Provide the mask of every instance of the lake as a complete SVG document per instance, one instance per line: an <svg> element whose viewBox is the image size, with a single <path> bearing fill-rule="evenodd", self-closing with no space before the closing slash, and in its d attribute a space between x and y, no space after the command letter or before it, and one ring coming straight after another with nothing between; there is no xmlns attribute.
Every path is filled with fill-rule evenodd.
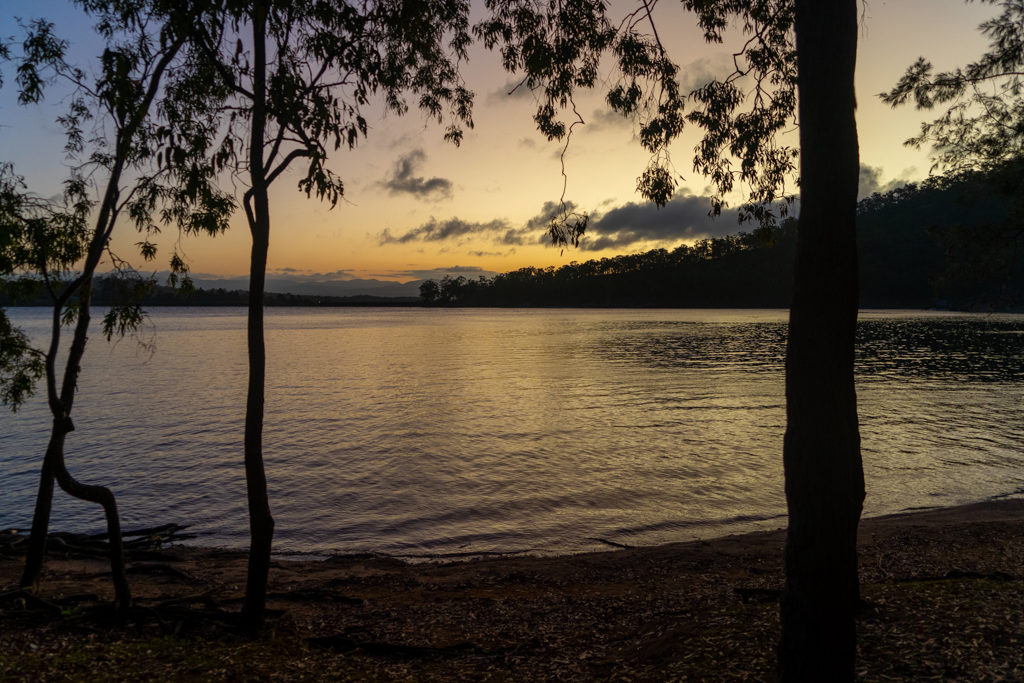
<svg viewBox="0 0 1024 683"><path fill-rule="evenodd" d="M566 553L607 547L604 542L638 545L702 538L785 524L781 450L784 421L785 310L666 310L274 308L267 310L268 367L265 452L278 552L342 553L377 552L416 558L504 552ZM70 470L83 481L108 485L115 491L126 528L174 522L191 525L196 544L243 548L249 539L241 455L246 373L244 309L156 308L138 340L107 343L96 330L87 352L66 450ZM859 330L857 374L869 515L1024 494L1024 315L974 315L919 312L863 312ZM27 529L50 422L40 395L18 413L0 413L0 527ZM101 512L57 492L52 529L103 531ZM47 334L47 309L9 309L12 319L38 340Z"/></svg>

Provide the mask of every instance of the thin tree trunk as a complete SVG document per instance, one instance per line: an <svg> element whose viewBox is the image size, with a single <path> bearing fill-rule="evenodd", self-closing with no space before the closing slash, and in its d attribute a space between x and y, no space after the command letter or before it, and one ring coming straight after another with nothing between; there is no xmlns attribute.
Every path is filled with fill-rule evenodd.
<svg viewBox="0 0 1024 683"><path fill-rule="evenodd" d="M269 203L263 153L266 113L266 62L265 43L266 15L264 7L258 5L253 14L254 66L253 88L254 100L249 151L252 205L248 215L252 238L248 314L248 350L249 374L245 422L244 455L251 539L246 590L242 611L243 619L248 630L255 631L261 627L264 615L274 526L269 504L262 450L262 434L264 414L265 348L263 313L266 262L269 246Z"/></svg>
<svg viewBox="0 0 1024 683"><path fill-rule="evenodd" d="M55 478L63 490L73 496L102 505L106 516L110 547L110 555L116 599L122 609L130 607L130 593L126 577L119 517L114 495L104 487L83 485L75 480L66 469L64 457L64 442L67 434L74 429L71 416L81 364L88 338L93 276L108 243L116 221L120 182L132 141L145 119L153 102L157 96L163 75L186 40L180 36L174 43L168 46L149 74L145 92L134 113L117 133L116 152L82 270L82 274L54 298L50 346L46 356L46 381L49 407L54 419L50 439L41 472L25 568L19 584L23 587L37 587L44 562ZM79 296L78 317L59 392L56 380L56 365L61 336L61 314L64 307L77 292Z"/></svg>
<svg viewBox="0 0 1024 683"><path fill-rule="evenodd" d="M55 479L51 465L51 458L44 456L30 534L25 566L20 581L20 586L35 591L38 586L46 552L48 529L52 506L54 483ZM51 452L57 433L57 426L55 422L51 430L50 442L47 448L47 453Z"/></svg>
<svg viewBox="0 0 1024 683"><path fill-rule="evenodd" d="M61 315L63 307L82 281L77 280L65 288L62 293L54 298L51 320L50 344L45 359L45 374L48 406L54 419L51 429L51 436L44 456L25 565L20 584L24 588L37 589L45 557L55 478L53 460L49 455L58 441L62 444L67 432L63 431L70 421L60 421L56 418L70 415L70 407L65 407L61 402L56 379L56 365L62 330ZM74 369L71 365L65 365L65 382L68 373Z"/></svg>
<svg viewBox="0 0 1024 683"><path fill-rule="evenodd" d="M50 516L52 509L53 485L55 479L62 489L71 495L103 506L110 538L110 557L116 600L120 609L127 609L131 602L125 567L118 512L114 495L104 487L84 485L74 479L66 469L64 454L65 437L74 429L71 417L81 365L88 339L88 330L91 320L92 279L113 228L119 183L126 154L123 150L114 164L80 276L54 297L50 343L45 360L48 403L53 419L50 438L41 471L26 563L20 583L22 587L37 587L44 562ZM61 317L64 307L77 292L79 297L77 318L59 390L56 378L56 366L61 337ZM119 135L118 150L124 146L123 133Z"/></svg>
<svg viewBox="0 0 1024 683"><path fill-rule="evenodd" d="M844 681L853 679L856 648L854 616L859 598L856 535L864 497L864 488L853 368L858 299L855 217L859 162L855 112L854 77L857 35L857 0L796 0L801 166L801 197L794 293L790 316L786 371L787 418L784 457L789 524L785 555L786 584L782 607L781 675L786 681Z"/></svg>
<svg viewBox="0 0 1024 683"><path fill-rule="evenodd" d="M51 347L46 359L48 392L53 421L50 437L41 473L26 564L20 583L22 587L37 587L44 559L52 501L54 480L68 494L83 500L101 505L104 510L110 547L109 554L117 607L123 611L131 605L130 587L127 581L119 515L114 494L103 486L87 485L77 481L67 470L64 455L65 438L74 428L70 415L82 359L87 341L88 328L91 320L90 312L92 281L88 275L79 286L80 295L78 317L65 368L61 396L56 396L55 369L57 345L59 341L59 327L51 342ZM59 326L60 301L55 306L55 324Z"/></svg>

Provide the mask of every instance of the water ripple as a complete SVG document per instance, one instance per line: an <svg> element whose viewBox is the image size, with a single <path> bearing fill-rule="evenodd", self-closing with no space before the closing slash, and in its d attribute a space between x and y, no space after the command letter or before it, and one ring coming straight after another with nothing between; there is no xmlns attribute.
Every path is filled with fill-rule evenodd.
<svg viewBox="0 0 1024 683"><path fill-rule="evenodd" d="M681 540L779 524L785 512L780 451L785 415L783 384L787 314L781 311L672 311L272 309L267 312L268 362L265 451L279 551L447 556L506 551L569 552L594 548L598 538L638 544ZM76 476L113 487L128 526L172 521L192 524L202 544L242 547L248 543L241 455L245 381L245 316L241 309L158 309L153 315L157 352L141 355L131 343L90 345L75 411L76 430L68 439L67 458ZM867 313L858 328L857 375L869 514L893 512L917 505L951 504L1024 491L1024 427L1016 426L1024 395L1024 317ZM0 416L0 526L27 528L49 421L44 407L37 402L17 414ZM103 516L89 506L58 496L53 526L98 531ZM14 308L12 318L37 336L46 333L46 312Z"/></svg>

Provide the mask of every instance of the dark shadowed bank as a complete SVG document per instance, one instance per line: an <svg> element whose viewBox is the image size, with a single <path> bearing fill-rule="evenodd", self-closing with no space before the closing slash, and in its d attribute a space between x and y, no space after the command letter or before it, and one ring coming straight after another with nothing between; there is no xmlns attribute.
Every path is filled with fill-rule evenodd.
<svg viewBox="0 0 1024 683"><path fill-rule="evenodd" d="M685 543L560 557L504 557L460 562L408 564L392 558L365 556L317 560L276 558L271 569L268 605L274 616L261 640L238 637L232 615L240 609L245 577L245 553L183 547L129 551L129 570L136 602L127 622L118 624L103 603L111 599L108 568L101 560L65 551L50 556L38 599L13 592L24 556L11 549L0 554L0 680L107 679L295 679L574 680L772 679L779 628L777 602L782 583L782 530ZM863 520L858 537L863 604L858 617L858 676L866 679L1017 680L1024 676L1024 500L1010 499Z"/></svg>

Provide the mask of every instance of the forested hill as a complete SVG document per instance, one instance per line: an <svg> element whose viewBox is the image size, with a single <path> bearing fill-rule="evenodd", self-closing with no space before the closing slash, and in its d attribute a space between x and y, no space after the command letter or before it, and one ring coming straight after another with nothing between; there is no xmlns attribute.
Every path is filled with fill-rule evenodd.
<svg viewBox="0 0 1024 683"><path fill-rule="evenodd" d="M1015 248L1016 234L1006 231L1007 202L989 198L977 199L977 183L953 183L940 179L919 185L913 184L861 200L858 209L859 262L861 277L861 307L870 308L1008 309L1024 305L1024 270ZM748 233L699 241L695 245L585 261L556 268L524 268L486 279L447 278L421 284L421 298L426 305L471 306L756 307L787 307L790 302L796 231L795 221L789 220L765 240Z"/></svg>

